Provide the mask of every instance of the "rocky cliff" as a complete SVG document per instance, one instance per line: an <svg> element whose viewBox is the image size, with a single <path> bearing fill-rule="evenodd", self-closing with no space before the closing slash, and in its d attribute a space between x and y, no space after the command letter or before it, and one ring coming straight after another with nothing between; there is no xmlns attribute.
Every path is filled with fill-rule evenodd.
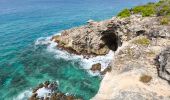
<svg viewBox="0 0 170 100"><path fill-rule="evenodd" d="M109 50L115 51L114 59L112 63L112 67L110 72L106 73L102 82L101 81L101 86L96 96L91 99L96 100L139 100L137 99L144 100L148 99L151 100L170 100L170 86L167 81L170 81L169 61L170 41L170 24L163 25L161 22L162 17L143 17L140 15L134 15L124 18L114 17L111 19L99 22L89 21L87 25L67 30L61 32L61 35L55 36L51 39L58 43L58 47L67 51L78 54L91 55L103 55L107 54ZM100 68L99 66L94 68ZM95 70L97 69L91 68Z"/></svg>
<svg viewBox="0 0 170 100"><path fill-rule="evenodd" d="M58 47L62 48L73 53L79 54L90 55L103 55L107 54L110 50L116 51L118 47L119 46L125 41L131 40L133 38L140 35L144 35L150 38L152 37L157 38L159 37L164 38L164 37L168 38L170 37L168 33L170 30L170 26L168 25L161 25L161 17L143 17L140 15L133 15L130 17L126 18L122 18L114 17L111 19L99 22L92 21L88 21L88 24L84 26L73 28L68 30L64 30L61 34L53 37L52 40L58 43Z"/></svg>

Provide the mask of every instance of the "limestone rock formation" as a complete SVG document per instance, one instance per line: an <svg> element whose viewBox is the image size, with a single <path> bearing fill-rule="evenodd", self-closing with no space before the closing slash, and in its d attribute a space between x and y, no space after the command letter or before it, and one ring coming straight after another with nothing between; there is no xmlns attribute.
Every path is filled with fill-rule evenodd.
<svg viewBox="0 0 170 100"><path fill-rule="evenodd" d="M88 22L88 24L84 26L74 28L62 31L60 35L54 36L53 35L52 40L58 43L58 47L66 50L72 53L87 55L103 55L107 54L110 50L116 51L117 49L123 42L128 41L139 35L144 35L151 38L151 37L158 38L170 38L170 26L166 25L161 25L160 23L161 17L143 17L140 15L132 15L131 17L125 18L114 17L111 19L99 22L92 21Z"/></svg>
<svg viewBox="0 0 170 100"><path fill-rule="evenodd" d="M163 51L162 51L160 55L159 55L157 59L158 65L158 75L162 78L170 82L170 47L168 47Z"/></svg>
<svg viewBox="0 0 170 100"><path fill-rule="evenodd" d="M170 25L162 25L160 21L162 17L143 17L140 15L132 15L132 16L125 18L114 17L108 20L103 21L99 22L92 21L88 21L88 24L84 26L74 28L61 32L61 35L53 36L52 40L58 43L58 47L73 53L87 55L105 55L111 50L115 51L114 59L111 66L107 69L100 73L105 75L103 80L102 80L100 88L96 96L91 99L96 100L137 100L135 99L144 100L148 99L151 100L170 100L170 85L164 80L170 80L169 73L170 72L169 67L169 58L170 60L169 50L165 50L162 54L161 51L167 48L170 44ZM160 64L156 65L155 59L159 55L159 63ZM100 71L100 67L92 67L91 69L95 71L98 70ZM109 71L109 73L105 72Z"/></svg>
<svg viewBox="0 0 170 100"><path fill-rule="evenodd" d="M145 36L138 36L136 37L135 37L131 40L123 43L122 47L121 47L116 51L115 55L115 59L112 63L112 71L104 76L104 78L101 83L100 88L97 94L92 100L144 100L169 100L170 98L170 86L167 81L164 80L159 77L158 78L157 67L155 64L155 59L158 54L164 49L168 46L170 45L170 39L164 38L157 38L157 40L153 39L155 38L150 39L149 37ZM169 57L166 53L162 53L167 56L162 59L166 59ZM167 63L167 60L160 60L162 61L166 61ZM164 52L168 53L168 50Z"/></svg>

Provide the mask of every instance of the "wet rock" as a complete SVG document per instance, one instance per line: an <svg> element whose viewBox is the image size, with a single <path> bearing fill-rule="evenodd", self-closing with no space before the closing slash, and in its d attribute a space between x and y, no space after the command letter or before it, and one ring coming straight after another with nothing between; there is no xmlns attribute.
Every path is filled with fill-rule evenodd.
<svg viewBox="0 0 170 100"><path fill-rule="evenodd" d="M68 96L67 95L66 100L74 100L74 97L72 96Z"/></svg>
<svg viewBox="0 0 170 100"><path fill-rule="evenodd" d="M60 36L58 35L54 36L53 36L51 40L53 40L58 43L60 40Z"/></svg>
<svg viewBox="0 0 170 100"><path fill-rule="evenodd" d="M49 81L45 81L44 86L45 87L47 88L50 83Z"/></svg>
<svg viewBox="0 0 170 100"><path fill-rule="evenodd" d="M38 87L38 88L42 88L44 86L41 82Z"/></svg>
<svg viewBox="0 0 170 100"><path fill-rule="evenodd" d="M170 81L170 47L167 47L167 49L161 52L162 53L158 56L157 60L158 64L158 73L159 77L161 77L163 79L168 81L169 83Z"/></svg>
<svg viewBox="0 0 170 100"><path fill-rule="evenodd" d="M47 97L43 100L51 100L49 99L51 98Z"/></svg>
<svg viewBox="0 0 170 100"><path fill-rule="evenodd" d="M38 100L37 95L37 93L33 93L31 97L30 96L29 100Z"/></svg>
<svg viewBox="0 0 170 100"><path fill-rule="evenodd" d="M101 65L102 64L99 63L92 65L92 68L90 70L94 71L92 72L99 71L100 73L101 69Z"/></svg>
<svg viewBox="0 0 170 100"><path fill-rule="evenodd" d="M57 82L55 82L45 81L44 84L40 83L42 84L38 84L40 85L34 89L33 88L33 93L31 97L30 96L29 100L80 100L82 99L77 99L77 98L71 95L67 95L58 91L57 89L58 85ZM41 93L42 93L42 91L43 91L43 93L47 90L48 92L49 90L48 94L44 94L44 96L42 96L43 95L41 94L41 95L40 97L37 91L40 91L39 89L44 89L42 90Z"/></svg>
<svg viewBox="0 0 170 100"><path fill-rule="evenodd" d="M100 72L101 75L105 75L107 72L111 72L112 68L113 67L109 66L108 67L104 69L104 70Z"/></svg>

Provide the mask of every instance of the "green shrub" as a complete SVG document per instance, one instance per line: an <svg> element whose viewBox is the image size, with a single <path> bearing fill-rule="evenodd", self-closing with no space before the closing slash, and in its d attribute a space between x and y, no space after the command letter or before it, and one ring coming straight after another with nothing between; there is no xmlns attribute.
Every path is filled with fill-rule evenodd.
<svg viewBox="0 0 170 100"><path fill-rule="evenodd" d="M128 17L132 14L140 14L144 17L155 15L160 16L165 16L170 15L170 0L160 0L159 2L155 3L149 3L145 5L137 6L131 9L132 10L126 9L122 10L118 15L120 17Z"/></svg>
<svg viewBox="0 0 170 100"><path fill-rule="evenodd" d="M133 10L132 8L133 13L138 14L140 14L144 17L151 16L156 14L156 12L154 4L150 3L149 4L141 6L134 7Z"/></svg>
<svg viewBox="0 0 170 100"><path fill-rule="evenodd" d="M125 9L121 11L118 15L118 16L122 18L127 17L128 17L132 14L130 14L130 10L129 9Z"/></svg>

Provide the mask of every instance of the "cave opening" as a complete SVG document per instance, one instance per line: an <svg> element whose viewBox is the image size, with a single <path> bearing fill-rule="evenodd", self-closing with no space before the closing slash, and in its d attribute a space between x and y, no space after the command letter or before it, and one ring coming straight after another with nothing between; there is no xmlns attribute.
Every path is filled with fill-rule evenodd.
<svg viewBox="0 0 170 100"><path fill-rule="evenodd" d="M101 38L105 44L110 50L115 51L117 50L118 46L122 45L121 44L120 39L116 34L111 31L107 30L107 31L102 32L102 38Z"/></svg>

